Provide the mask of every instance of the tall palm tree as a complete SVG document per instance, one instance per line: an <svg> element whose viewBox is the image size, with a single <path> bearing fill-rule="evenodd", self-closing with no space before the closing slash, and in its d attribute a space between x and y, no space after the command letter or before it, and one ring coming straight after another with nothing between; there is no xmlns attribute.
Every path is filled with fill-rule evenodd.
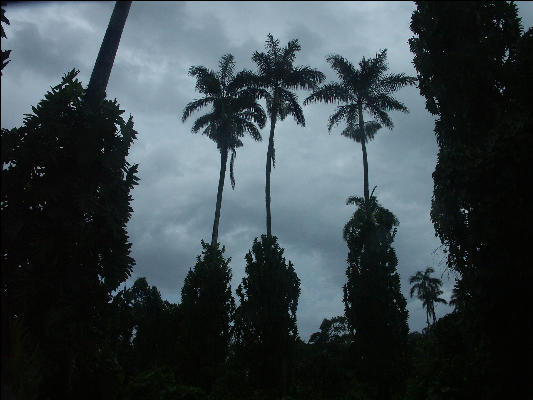
<svg viewBox="0 0 533 400"><path fill-rule="evenodd" d="M92 108L96 107L98 102L105 92L121 37L131 5L132 1L117 1L112 14L103 40L92 72L86 94L86 99L88 103Z"/></svg>
<svg viewBox="0 0 533 400"><path fill-rule="evenodd" d="M392 93L405 86L415 84L416 78L402 74L385 74L388 68L386 61L387 49L380 51L374 58L360 60L358 70L347 60L339 55L328 56L327 61L336 72L341 82L332 82L317 89L304 101L304 105L313 102L321 101L327 103L342 103L329 118L328 130L342 121L346 121L346 128L342 134L361 143L363 156L364 178L364 197L367 202L369 197L368 167L366 143L372 139L379 128L384 126L392 130L393 124L388 114L391 111L397 111L408 112L407 107L399 101L392 97ZM365 123L363 113L364 109L377 120Z"/></svg>
<svg viewBox="0 0 533 400"><path fill-rule="evenodd" d="M415 292L418 299L419 299L423 302L423 306L426 310L427 323L428 327L430 326L429 318L432 317L434 323L436 319L434 308L435 303L440 303L447 304L445 299L438 297L443 293L441 289L442 283L441 279L430 277L434 272L433 268L429 267L424 272L419 271L414 275L410 277L410 284L415 284L411 287L410 294L411 298Z"/></svg>
<svg viewBox="0 0 533 400"><path fill-rule="evenodd" d="M188 103L184 109L182 117L182 123L193 113L209 105L213 106L210 111L196 119L191 130L194 134L203 128L203 133L216 143L221 155L221 162L214 223L213 228L211 246L217 244L220 213L228 153L231 149L230 174L232 189L235 184L233 168L237 148L243 145L241 138L247 133L257 141L263 140L256 124L262 129L266 122L266 115L262 107L257 102L258 90L250 87L250 72L242 71L235 75L233 71L234 67L234 58L230 53L221 57L218 73L201 66L194 66L190 68L189 75L196 77L196 90L204 95L204 97Z"/></svg>
<svg viewBox="0 0 533 400"><path fill-rule="evenodd" d="M268 34L265 47L267 52L255 52L252 57L258 68L258 86L265 90L261 95L266 99L267 111L270 122L270 129L269 142L267 151L265 195L266 205L267 236L271 236L270 183L271 166L275 166L274 132L278 119L282 121L291 114L298 125L305 126L305 119L294 90L299 89L312 90L325 79L324 73L306 66L293 66L297 52L302 48L297 39L291 40L285 47L281 48L279 40L273 38L272 34Z"/></svg>

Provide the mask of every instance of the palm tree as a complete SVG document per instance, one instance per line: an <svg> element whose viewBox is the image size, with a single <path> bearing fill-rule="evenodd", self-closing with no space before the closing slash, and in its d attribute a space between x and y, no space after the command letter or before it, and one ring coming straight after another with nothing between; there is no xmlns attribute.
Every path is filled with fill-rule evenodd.
<svg viewBox="0 0 533 400"><path fill-rule="evenodd" d="M305 119L297 97L293 90L298 89L312 90L325 79L324 73L306 66L295 67L293 64L297 53L301 48L297 39L289 41L286 47L280 48L279 40L275 40L272 34L268 34L265 47L266 53L256 51L251 58L257 65L259 71L257 85L265 90L261 95L266 99L267 111L270 122L270 131L269 142L267 151L265 192L266 208L267 236L271 236L270 183L270 177L272 165L275 167L274 133L277 120L283 121L287 116L292 115L298 125L305 126Z"/></svg>
<svg viewBox="0 0 533 400"><path fill-rule="evenodd" d="M437 278L432 278L431 275L435 271L430 266L423 272L419 271L414 275L410 277L410 284L415 284L411 287L410 294L411 298L415 292L418 299L419 299L423 302L423 306L426 310L427 324L429 328L429 319L431 315L434 324L436 318L434 308L434 303L440 303L447 304L445 299L438 297L443 293L440 288L442 285L442 281Z"/></svg>
<svg viewBox="0 0 533 400"><path fill-rule="evenodd" d="M190 68L189 75L196 77L196 90L202 93L204 97L188 103L184 109L182 117L182 123L194 112L211 105L211 111L197 118L192 127L192 132L196 133L203 128L203 133L216 143L221 155L221 162L214 223L213 227L211 244L213 248L217 242L220 213L228 153L231 149L230 174L232 189L235 184L233 168L237 148L243 145L241 138L247 133L257 141L263 140L256 124L262 129L266 122L266 115L262 107L257 102L257 90L249 86L251 73L243 71L235 75L233 71L234 67L234 58L230 53L221 57L218 73L201 66L194 66Z"/></svg>
<svg viewBox="0 0 533 400"><path fill-rule="evenodd" d="M369 201L368 163L367 158L366 143L372 139L379 128L385 126L392 130L393 124L388 114L389 111L397 111L408 112L407 107L399 101L392 97L392 93L405 86L415 84L416 78L407 76L403 73L384 75L388 68L386 61L386 49L380 52L373 58L360 60L358 70L347 60L339 55L333 55L326 58L338 76L341 82L332 82L317 89L304 101L304 105L313 102L322 101L326 103L338 102L343 104L338 106L336 112L329 117L328 131L343 120L346 120L346 128L342 134L360 143L362 147L364 174L364 200ZM365 110L377 120L365 124L363 110Z"/></svg>
<svg viewBox="0 0 533 400"><path fill-rule="evenodd" d="M103 40L92 72L86 94L86 100L91 107L95 108L98 102L105 92L121 37L130 8L132 1L117 1L112 14Z"/></svg>

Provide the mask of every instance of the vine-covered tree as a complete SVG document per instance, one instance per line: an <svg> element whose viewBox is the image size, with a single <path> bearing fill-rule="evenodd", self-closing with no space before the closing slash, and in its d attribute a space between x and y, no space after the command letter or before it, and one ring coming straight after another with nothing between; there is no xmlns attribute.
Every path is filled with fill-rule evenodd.
<svg viewBox="0 0 533 400"><path fill-rule="evenodd" d="M137 165L130 165L126 160L131 145L137 134L133 127L132 117L126 122L116 101L105 100L94 112L84 102L84 89L76 77L79 71L72 70L63 77L61 83L47 92L44 99L25 116L23 127L7 130L2 128L2 183L1 188L2 250L2 373L13 376L27 372L13 369L10 361L21 355L13 354L15 347L3 341L11 336L10 331L13 326L22 325L27 332L28 341L40 349L42 363L39 370L42 375L39 398L84 398L88 394L94 397L103 397L106 365L113 364L112 355L106 351L106 332L111 310L109 304L111 294L130 274L134 261L130 256L130 247L126 226L132 212L130 191L137 182Z"/></svg>
<svg viewBox="0 0 533 400"><path fill-rule="evenodd" d="M439 278L435 278L430 275L434 273L434 268L428 267L424 272L419 271L414 275L410 277L409 283L412 285L410 291L410 298L416 293L417 298L422 301L423 306L426 310L426 321L429 328L430 322L430 317L432 318L434 323L436 319L434 307L436 303L440 303L447 304L446 300L439 297L443 292L441 291L442 282Z"/></svg>
<svg viewBox="0 0 533 400"><path fill-rule="evenodd" d="M283 249L279 247L276 236L261 235L261 241L255 239L251 250L246 256L245 276L236 291L241 303L236 311L235 322L236 341L240 355L246 367L246 372L252 384L272 395L282 396L287 390L287 379L290 361L297 335L296 314L300 292L300 281L291 262L287 264L283 254Z"/></svg>
<svg viewBox="0 0 533 400"><path fill-rule="evenodd" d="M533 29L523 33L516 4L509 2L492 2L471 2L459 5L453 2L428 3L419 1L410 21L414 36L409 42L418 74L420 92L426 99L426 107L436 118L434 133L439 147L437 164L433 173L434 187L431 214L436 233L448 250L448 266L459 274L456 309L462 314L462 323L467 329L470 368L464 371L466 382L474 382L463 389L471 397L485 398L522 397L532 371L518 367L521 361L533 358L533 348L522 344L531 342L527 333L531 329L530 306L528 285L533 277L533 271L529 249L530 228L533 224L533 212L528 183L533 181L530 150L533 146L533 115L530 110L533 62ZM499 382L516 382L510 387L502 387Z"/></svg>
<svg viewBox="0 0 533 400"><path fill-rule="evenodd" d="M328 130L342 121L346 121L346 127L341 134L361 144L363 156L364 178L364 199L369 202L369 186L367 152L366 145L383 125L392 130L393 124L387 112L396 111L408 112L407 107L391 95L395 92L404 87L415 83L416 78L407 76L403 73L395 74L385 74L388 68L386 61L387 52L385 48L373 58L360 60L358 70L347 60L339 55L328 56L327 60L338 75L340 82L332 82L322 86L305 99L304 104L320 101L327 103L343 103L329 118ZM365 122L364 115L365 110L374 117L376 121Z"/></svg>
<svg viewBox="0 0 533 400"><path fill-rule="evenodd" d="M371 390L367 396L383 399L395 398L402 393L405 374L405 354L408 331L406 301L400 290L400 279L396 270L397 258L392 244L395 236L398 221L393 214L378 203L372 194L368 201L360 197L349 197L346 204L354 204L358 207L344 228L343 235L349 250L348 257L347 282L344 286L344 294L345 314L355 341L355 359L358 376L369 384Z"/></svg>
<svg viewBox="0 0 533 400"><path fill-rule="evenodd" d="M292 116L298 125L305 126L305 119L294 90L299 89L312 90L325 79L324 73L306 66L293 66L296 54L301 48L297 38L288 42L287 46L282 48L279 41L269 34L266 41L266 52L254 52L252 59L257 65L258 71L258 77L255 84L264 89L260 94L266 99L267 111L270 122L270 131L267 151L265 192L267 235L271 237L271 213L270 178L272 166L275 166L275 157L274 136L277 120L283 121L288 116Z"/></svg>
<svg viewBox="0 0 533 400"><path fill-rule="evenodd" d="M231 270L229 266L231 258L225 259L223 255L225 248L220 249L217 241L213 246L202 241L203 250L202 255L197 257L197 261L193 269L190 269L186 277L181 293L184 329L184 344L187 351L185 355L185 364L189 367L185 373L189 384L209 390L216 377L221 375L223 370L223 363L226 358L230 337L230 323L233 318L235 306L231 290Z"/></svg>
<svg viewBox="0 0 533 400"><path fill-rule="evenodd" d="M196 133L202 129L204 134L216 143L221 155L221 162L214 222L213 227L211 245L215 247L218 239L218 231L223 190L228 154L231 150L230 171L230 177L233 188L235 184L233 168L237 148L243 145L241 139L247 132L255 141L261 141L261 135L256 125L263 129L266 121L266 115L263 109L257 102L257 91L250 86L253 82L248 72L242 71L235 76L234 71L234 57L230 54L225 54L220 60L218 73L201 66L192 66L188 74L196 78L196 90L205 95L203 98L195 100L187 104L183 112L182 123L194 112L211 105L211 110L197 119L193 124L192 132Z"/></svg>

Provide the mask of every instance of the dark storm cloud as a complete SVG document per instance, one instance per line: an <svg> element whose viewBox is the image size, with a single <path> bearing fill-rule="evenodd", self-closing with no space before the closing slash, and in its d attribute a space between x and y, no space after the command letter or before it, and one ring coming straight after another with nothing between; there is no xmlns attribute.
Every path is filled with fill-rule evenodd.
<svg viewBox="0 0 533 400"><path fill-rule="evenodd" d="M284 45L291 39L298 38L302 47L294 64L311 66L325 73L328 81L338 79L324 58L329 54L339 53L356 65L362 57L373 57L379 49L388 48L389 71L415 75L407 41L412 35L408 27L414 4L401 2L161 2L133 2L108 85L108 97L117 98L127 115L132 114L139 135L130 152L130 162L139 164L140 185L133 190L134 213L128 227L137 264L127 284L144 275L151 285L156 285L166 299L177 303L185 275L201 251L200 239L210 241L221 158L215 144L199 134L189 132L197 113L183 124L180 117L185 104L201 95L194 90L195 81L186 74L191 65L203 65L216 71L221 55L232 52L236 60L236 70L256 68L250 58L255 50L262 51L269 31ZM327 133L327 120L336 106L314 103L304 108L306 128L299 127L289 118L276 126L276 167L272 173L272 225L288 260L293 262L302 285L297 317L300 334L305 341L319 326L322 319L343 313L342 292L345 276L347 250L341 230L355 209L344 204L348 196L363 194L361 145L340 136L342 125ZM409 298L409 276L432 265L440 278L445 270L439 246L429 216L437 149L433 132L433 118L425 111L425 102L415 87L398 91L398 97L411 110L410 114L392 113L394 130L382 130L368 146L370 186L377 185L378 200L401 220L395 242L402 290L408 301L410 329L417 330L425 327L425 316L419 300ZM11 22L1 46L14 50L2 77L2 127L21 125L22 115L41 99L45 91L73 67L81 69L80 78L86 86L113 8L113 2L80 2L8 6L6 13ZM235 167L236 188L232 190L226 176L218 238L226 247L226 256L231 257L234 291L244 275L244 258L254 239L265 232L264 187L268 124L259 144L248 138L237 152ZM445 297L449 299L454 276L443 275ZM449 307L438 305L437 316L449 311ZM526 1L527 17L530 22L533 10ZM301 102L309 93L298 92Z"/></svg>

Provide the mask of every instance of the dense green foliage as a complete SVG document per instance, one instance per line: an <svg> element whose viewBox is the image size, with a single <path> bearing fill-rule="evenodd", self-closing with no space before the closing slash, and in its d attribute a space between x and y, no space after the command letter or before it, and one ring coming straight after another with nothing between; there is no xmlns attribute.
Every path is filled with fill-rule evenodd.
<svg viewBox="0 0 533 400"><path fill-rule="evenodd" d="M415 35L410 41L420 84L420 92L426 99L426 108L436 116L435 133L439 147L437 166L433 174L434 186L431 214L436 233L448 250L448 267L459 274L455 304L466 333L468 368L463 369L464 379L469 383L461 393L476 398L513 398L526 391L532 368L521 368L519 360L531 360L533 353L529 336L531 325L528 285L533 277L528 243L533 211L528 187L533 178L530 162L533 145L533 117L530 97L533 84L533 30L523 33L515 4L506 2L430 3L420 2L412 16L411 27Z"/></svg>
<svg viewBox="0 0 533 400"><path fill-rule="evenodd" d="M2 185L1 198L2 242L2 322L3 360L15 360L23 355L13 354L6 340L13 335L22 335L40 356L41 394L71 397L87 391L86 384L92 382L91 393L100 397L103 365L114 362L107 352L106 337L110 315L110 295L130 274L134 261L129 255L130 249L126 227L132 211L130 191L137 182L137 165L132 166L125 160L136 134L131 116L126 123L116 101L106 101L93 113L83 101L84 90L74 69L66 75L25 118L22 127L9 130L2 129ZM20 373L26 373L7 361L2 371L13 379Z"/></svg>

